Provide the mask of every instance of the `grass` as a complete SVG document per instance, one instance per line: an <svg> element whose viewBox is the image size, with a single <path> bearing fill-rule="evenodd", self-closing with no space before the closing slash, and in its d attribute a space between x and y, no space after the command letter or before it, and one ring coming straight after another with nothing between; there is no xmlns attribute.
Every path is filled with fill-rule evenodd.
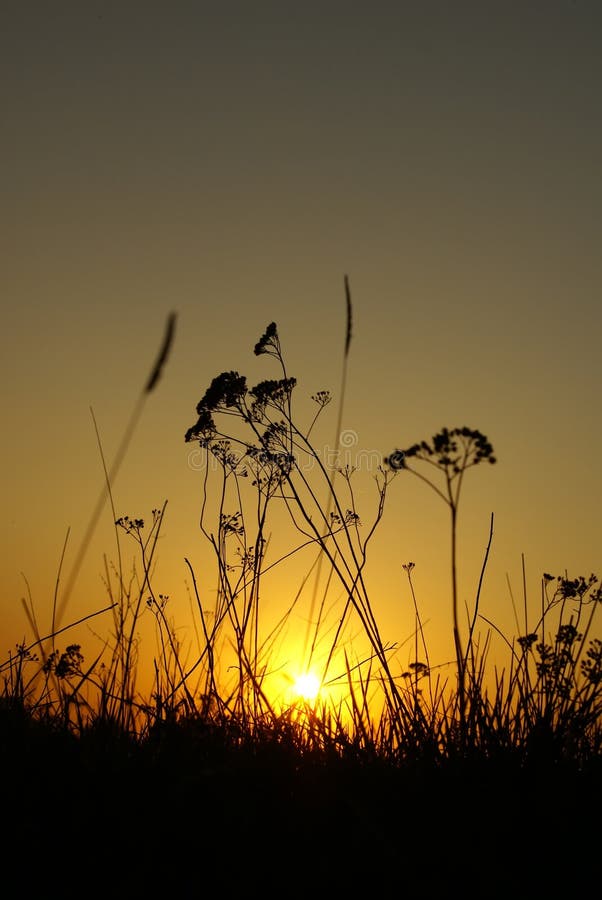
<svg viewBox="0 0 602 900"><path fill-rule="evenodd" d="M492 444L477 429L445 428L430 440L392 452L374 474L374 509L370 521L357 509L354 469L327 465L313 437L332 400L326 390L313 395L314 413L301 425L295 408L296 379L289 375L276 324L271 322L253 349L274 362L277 376L250 387L238 372L223 372L212 381L196 407L197 420L184 435L204 460L200 528L215 559L217 590L209 612L191 562L186 560L196 612L198 652L184 651L169 615L169 597L154 591L153 574L167 503L147 520L116 514L111 485L147 394L155 388L169 354L176 319L171 316L159 354L116 459L105 469L105 484L63 595L55 595L51 635L40 636L32 600L24 605L33 635L1 663L0 732L4 855L9 862L24 851L29 865L5 865L4 884L30 893L51 888L79 895L89 886L134 897L167 888L178 896L201 897L207 881L220 880L224 889L266 893L356 889L419 890L428 897L455 889L472 896L512 891L557 893L560 866L573 892L589 887L595 868L600 786L602 643L594 634L602 590L598 577L543 576L539 619L530 626L525 604L524 633L503 638L509 655L506 668L489 665L490 637L500 631L479 612L480 586L466 623L459 616L456 571L458 509L465 473L476 464L495 462ZM455 677L442 680L430 658L409 563L404 566L415 608L412 663L400 669L393 646L382 640L365 575L371 542L380 524L391 483L398 477L419 477L450 509L450 586L455 654ZM59 624L95 524L106 501L112 506L120 564L106 576L109 603L89 618L111 615L111 627L100 652L87 659L81 644L65 642L72 626ZM306 604L308 627L297 647L305 671L318 671L322 692L312 701L278 695L279 661L295 613ZM305 576L274 619L263 609L271 578L296 560L307 561ZM137 686L145 651L139 641L140 622L153 616L158 649L151 658L152 689L143 696ZM341 399L352 334L350 289L345 279L347 314ZM126 540L136 553L135 573L126 577L121 546ZM272 552L273 521L284 544ZM482 570L484 574L493 535L493 518ZM477 622L489 626L485 640L477 636ZM342 398L335 432L340 436Z"/></svg>

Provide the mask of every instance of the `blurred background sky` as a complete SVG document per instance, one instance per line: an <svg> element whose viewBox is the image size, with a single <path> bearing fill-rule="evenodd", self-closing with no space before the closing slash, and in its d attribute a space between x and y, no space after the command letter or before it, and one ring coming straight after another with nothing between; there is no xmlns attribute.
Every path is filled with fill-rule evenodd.
<svg viewBox="0 0 602 900"><path fill-rule="evenodd" d="M602 201L601 160L602 8L598 2L287 2L10 2L3 4L0 34L1 161L2 442L3 514L0 520L2 654L31 634L20 604L29 584L42 632L48 627L61 551L70 528L63 576L66 580L103 484L102 465L90 410L94 411L107 461L114 456L159 347L168 313L178 314L174 346L162 379L148 401L113 489L117 514L150 519L150 510L168 501L158 558L157 589L171 596L171 611L184 630L190 617L185 557L194 565L208 607L215 585L215 568L198 528L203 476L192 464L183 433L196 420L195 407L214 375L235 368L253 381L278 376L271 360L253 357L253 347L269 321L276 321L304 416L312 411L302 399L323 388L339 397L345 329L344 274L349 275L354 315L343 423L356 450L372 461L457 424L480 429L492 442L499 463L468 472L460 511L461 603L474 597L493 511L495 530L481 601L482 613L515 634L510 591L522 608L521 553L525 558L529 601L537 612L542 573L584 575L601 570L600 526ZM413 560L417 594L437 659L446 660L451 636L448 510L426 486L406 475L394 480L369 564L373 606L386 640L404 642L413 628L412 604L402 564ZM62 624L105 606L104 561L116 553L111 511L104 510ZM377 502L369 464L358 471L357 499L367 523ZM335 404L321 433L325 448L334 443ZM280 582L280 592L297 590L293 578Z"/></svg>

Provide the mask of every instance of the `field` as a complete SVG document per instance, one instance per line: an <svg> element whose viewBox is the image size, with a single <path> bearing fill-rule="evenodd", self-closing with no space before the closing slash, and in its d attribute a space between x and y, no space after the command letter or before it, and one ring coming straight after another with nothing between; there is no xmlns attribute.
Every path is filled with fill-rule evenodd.
<svg viewBox="0 0 602 900"><path fill-rule="evenodd" d="M362 522L355 504L352 470L325 466L310 438L314 424L332 402L327 391L314 396L315 420L298 427L292 406L296 380L288 375L276 325L271 322L255 345L255 354L274 358L279 376L249 388L239 372L223 372L214 379L197 405L197 419L185 436L208 460L201 528L215 556L218 589L210 615L196 592L201 650L194 660L185 659L166 611L169 598L153 590L153 565L166 508L152 510L151 521L114 515L116 533L137 550L138 578L130 581L122 570L112 582L108 608L112 623L104 653L90 660L69 637L69 626L40 636L33 607L27 608L32 641L18 646L1 665L0 728L3 882L11 891L142 896L165 890L178 897L201 897L213 890L268 895L366 891L418 892L427 897L458 891L465 896L571 896L596 884L601 780L602 643L595 632L602 590L597 576L543 576L541 617L526 633L507 638L508 666L489 670L488 646L476 639L479 594L467 623L458 607L455 562L459 497L467 470L497 461L488 437L469 427L444 428L431 439L391 453L377 476L379 503L373 523ZM371 538L377 528L392 479L418 476L450 509L452 557L450 588L455 656L454 678L443 681L432 667L416 599L413 663L402 673L395 669L372 608L364 573ZM319 586L303 650L308 671L321 673L315 688L284 702L270 693L270 677L277 641L296 600L266 634L261 605L267 525L275 506L286 511L299 539L278 565L308 547L315 557L310 572ZM138 633L142 615L153 615L160 651L153 656L152 689L142 696L137 685L142 654ZM153 391L168 357L175 322L172 318L143 394ZM334 583L345 600L333 609L329 602ZM352 338L349 292L345 359ZM325 690L341 670L336 692ZM109 504L113 470L106 469ZM412 589L412 562L404 567Z"/></svg>

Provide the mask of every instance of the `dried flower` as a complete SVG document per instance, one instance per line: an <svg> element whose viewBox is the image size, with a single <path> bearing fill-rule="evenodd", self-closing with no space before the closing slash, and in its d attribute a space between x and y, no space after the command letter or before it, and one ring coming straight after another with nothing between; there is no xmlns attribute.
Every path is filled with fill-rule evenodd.
<svg viewBox="0 0 602 900"><path fill-rule="evenodd" d="M207 446L209 441L211 440L217 431L215 423L208 409L201 409L199 413L199 417L195 425L189 428L185 435L185 441L188 442L195 440L199 440L202 446Z"/></svg>
<svg viewBox="0 0 602 900"><path fill-rule="evenodd" d="M249 392L254 399L253 410L253 415L261 415L267 405L271 405L281 410L284 404L289 401L292 391L296 385L296 379L292 377L278 380L265 380L252 387Z"/></svg>
<svg viewBox="0 0 602 900"><path fill-rule="evenodd" d="M432 438L432 443L425 441L415 444L404 450L397 449L385 459L385 463L392 469L406 468L406 460L413 457L432 462L452 475L456 475L471 466L486 460L493 465L496 461L491 444L482 432L465 427L450 429L444 428Z"/></svg>
<svg viewBox="0 0 602 900"><path fill-rule="evenodd" d="M271 322L267 327L265 332L256 344L254 348L255 355L267 354L272 353L272 355L280 353L280 346L277 331L277 327L275 322Z"/></svg>
<svg viewBox="0 0 602 900"><path fill-rule="evenodd" d="M330 403L332 398L330 391L326 390L320 390L315 394L310 397L315 402L321 407L323 407Z"/></svg>
<svg viewBox="0 0 602 900"><path fill-rule="evenodd" d="M222 372L213 379L210 386L197 406L197 413L204 411L213 411L221 407L229 408L237 405L247 392L246 379L235 371Z"/></svg>

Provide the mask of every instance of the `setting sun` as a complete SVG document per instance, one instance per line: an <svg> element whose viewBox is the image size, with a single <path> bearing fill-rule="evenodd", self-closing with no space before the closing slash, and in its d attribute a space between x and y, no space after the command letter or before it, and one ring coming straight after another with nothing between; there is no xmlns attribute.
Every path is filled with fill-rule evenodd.
<svg viewBox="0 0 602 900"><path fill-rule="evenodd" d="M297 677L293 686L293 691L295 695L306 700L315 700L319 693L320 689L320 680L314 673L306 673Z"/></svg>

